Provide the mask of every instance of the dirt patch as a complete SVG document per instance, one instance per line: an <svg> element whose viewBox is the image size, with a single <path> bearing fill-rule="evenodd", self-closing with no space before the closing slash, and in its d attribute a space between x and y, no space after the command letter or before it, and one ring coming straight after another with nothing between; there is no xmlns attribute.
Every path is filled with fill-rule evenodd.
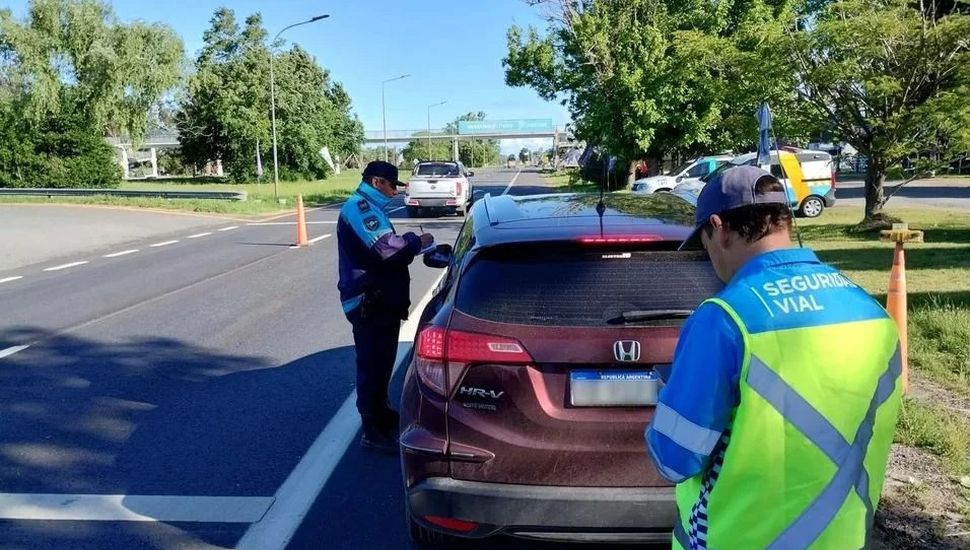
<svg viewBox="0 0 970 550"><path fill-rule="evenodd" d="M899 445L893 445L891 452L881 501L875 519L874 549L913 549L964 550L970 547L970 501L959 480L946 475L938 458L921 449Z"/></svg>
<svg viewBox="0 0 970 550"><path fill-rule="evenodd" d="M970 398L955 393L923 377L914 377L911 384L909 396L914 399L942 408L954 413L960 414L966 418L970 419Z"/></svg>

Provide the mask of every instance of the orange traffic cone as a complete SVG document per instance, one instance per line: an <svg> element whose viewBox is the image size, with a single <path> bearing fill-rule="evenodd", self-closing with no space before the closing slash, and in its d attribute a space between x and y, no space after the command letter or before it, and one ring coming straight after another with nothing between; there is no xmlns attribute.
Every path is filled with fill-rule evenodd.
<svg viewBox="0 0 970 550"><path fill-rule="evenodd" d="M307 233L306 220L302 194L299 194L297 198L297 239L296 246L301 247L309 246Z"/></svg>
<svg viewBox="0 0 970 550"><path fill-rule="evenodd" d="M886 309L896 322L899 334L899 341L902 363L902 371L901 376L902 390L904 394L908 392L908 338L907 329L908 323L906 275L905 268L905 255L902 241L897 241L895 245L887 297Z"/></svg>

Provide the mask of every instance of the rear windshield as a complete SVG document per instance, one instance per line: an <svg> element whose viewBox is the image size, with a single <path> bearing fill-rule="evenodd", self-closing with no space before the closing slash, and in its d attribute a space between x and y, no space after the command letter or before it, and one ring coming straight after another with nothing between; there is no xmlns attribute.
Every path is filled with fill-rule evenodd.
<svg viewBox="0 0 970 550"><path fill-rule="evenodd" d="M456 305L461 312L486 320L525 325L554 326L614 326L622 313L664 310L693 310L704 300L720 290L721 286L704 252L579 250L561 250L546 252L530 248L485 250L469 265L459 284ZM625 326L678 326L684 319L659 319L629 322Z"/></svg>
<svg viewBox="0 0 970 550"><path fill-rule="evenodd" d="M436 163L432 164L421 164L416 167L415 175L428 176L459 176L459 170L457 165L453 164Z"/></svg>

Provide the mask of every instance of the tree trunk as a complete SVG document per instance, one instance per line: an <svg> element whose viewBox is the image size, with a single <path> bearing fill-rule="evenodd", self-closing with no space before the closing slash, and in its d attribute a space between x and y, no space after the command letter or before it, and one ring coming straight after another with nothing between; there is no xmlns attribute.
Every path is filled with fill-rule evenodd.
<svg viewBox="0 0 970 550"><path fill-rule="evenodd" d="M628 167L626 182L625 188L628 189L632 188L632 184L636 179L636 170L638 161L634 160L629 162Z"/></svg>
<svg viewBox="0 0 970 550"><path fill-rule="evenodd" d="M865 199L866 197L864 222L874 221L881 214L884 203L884 192L883 187L886 177L886 164L885 160L877 157L870 157L865 178Z"/></svg>

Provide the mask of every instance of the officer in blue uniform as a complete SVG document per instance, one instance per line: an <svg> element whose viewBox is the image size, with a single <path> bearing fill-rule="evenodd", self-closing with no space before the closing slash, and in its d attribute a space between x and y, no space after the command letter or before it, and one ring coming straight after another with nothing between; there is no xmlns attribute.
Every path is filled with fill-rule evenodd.
<svg viewBox="0 0 970 550"><path fill-rule="evenodd" d="M397 167L387 162L373 161L365 167L361 184L342 207L337 224L337 234L339 257L339 275L338 288L344 312L352 325L357 358L357 407L363 423L362 447L397 453L398 415L389 405L387 391L396 356L401 319L407 319L410 304L409 292L410 278L408 266L421 251L434 242L430 234L417 235L410 232L398 236L384 210L403 183L399 181Z"/></svg>

